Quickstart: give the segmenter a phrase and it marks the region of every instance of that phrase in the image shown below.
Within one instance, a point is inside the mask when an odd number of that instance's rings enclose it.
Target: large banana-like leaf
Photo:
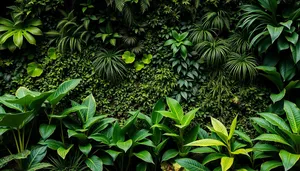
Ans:
[[[49,96],[47,100],[51,103],[50,104],[54,106],[55,105],[65,96],[67,95],[67,93],[73,89],[80,83],[81,79],[71,79],[73,80],[66,81],[59,86],[54,92],[54,93]]]
[[[34,111],[33,110],[28,112],[23,113],[19,113],[15,114],[11,113],[0,114],[0,127],[8,127],[14,129],[19,129],[23,127],[26,124],[32,119],[34,115]]]
[[[289,101],[285,100],[284,103],[284,110],[286,113],[287,118],[289,122],[291,128],[294,134],[295,133],[300,133],[300,109],[296,106],[297,105]]]

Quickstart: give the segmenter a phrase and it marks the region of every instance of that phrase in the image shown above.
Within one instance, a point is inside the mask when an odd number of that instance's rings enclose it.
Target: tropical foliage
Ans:
[[[17,0],[1,2],[0,10],[0,170],[25,171],[41,170],[66,171],[197,171],[228,171],[233,170],[242,171],[299,170],[300,98],[299,65],[300,55],[300,3],[296,0],[133,0],[107,0],[103,1],[91,0]]]

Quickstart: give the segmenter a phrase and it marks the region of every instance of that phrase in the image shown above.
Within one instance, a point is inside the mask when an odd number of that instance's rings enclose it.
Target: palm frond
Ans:
[[[220,10],[216,11],[209,11],[205,13],[201,20],[203,24],[204,28],[211,29],[215,29],[219,31],[220,32],[225,30],[229,30],[230,28],[230,23],[229,16],[228,12],[227,12],[223,10]]]
[[[229,70],[230,74],[236,79],[243,80],[247,80],[248,78],[251,80],[253,80],[257,74],[257,70],[256,67],[257,65],[256,58],[252,56],[244,54],[240,54],[233,52],[231,54],[230,52],[226,65],[225,63],[225,68]]]
[[[214,36],[212,36],[217,34],[212,30],[203,28],[203,26],[199,24],[195,24],[193,28],[189,31],[191,31],[189,37],[190,40],[195,44],[200,43],[202,41],[212,41],[214,38]]]
[[[97,72],[100,77],[106,80],[113,82],[119,81],[119,79],[122,79],[126,77],[127,70],[124,62],[121,58],[121,51],[118,51],[101,49],[96,55],[96,57],[93,62],[94,68],[95,66],[95,71]]]
[[[195,45],[195,50],[198,52],[202,59],[204,59],[208,65],[213,66],[217,66],[221,65],[226,61],[228,53],[230,51],[228,43],[225,40],[219,39],[215,40],[209,41],[204,41],[199,43]]]
[[[228,40],[229,43],[231,48],[234,52],[241,53],[241,54],[246,53],[250,50],[250,42],[248,40],[248,36],[246,32],[236,32],[230,36]]]

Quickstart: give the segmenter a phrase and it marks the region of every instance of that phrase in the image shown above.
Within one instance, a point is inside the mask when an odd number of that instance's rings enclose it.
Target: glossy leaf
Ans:
[[[54,132],[56,128],[56,125],[41,124],[39,128],[39,132],[42,138],[45,139],[49,138]]]
[[[286,89],[283,89],[280,93],[276,94],[271,94],[270,97],[273,103],[275,103],[283,99],[286,93]]]
[[[208,146],[224,146],[226,145],[222,142],[218,140],[212,139],[201,139],[203,140],[198,140],[190,143],[185,146],[203,146],[201,147]]]
[[[101,159],[95,155],[93,155],[93,156],[85,160],[86,165],[93,171],[102,171],[103,169],[103,163]]]
[[[32,77],[36,77],[40,76],[43,72],[43,68],[42,65],[35,62],[32,62],[28,64],[27,71],[28,75],[30,75]]]
[[[222,157],[221,160],[221,165],[222,171],[226,171],[230,169],[234,161],[234,158],[232,157]]]
[[[70,150],[73,146],[73,144],[69,146],[70,147],[66,149],[63,147],[59,147],[57,150],[58,155],[63,159],[65,159],[66,155],[68,154]]]
[[[54,93],[50,96],[49,96],[47,100],[49,101],[51,105],[56,105],[63,97],[67,95],[68,92],[72,90],[80,83],[81,79],[72,79],[74,80],[70,80],[66,81],[60,85],[59,86]]]
[[[260,171],[269,171],[278,167],[282,166],[282,163],[278,161],[272,160],[268,161],[267,161],[263,163],[262,164],[260,169],[262,170]]]
[[[188,158],[180,158],[182,159],[177,159],[176,162],[181,166],[190,171],[209,171],[209,169],[204,166],[200,163],[195,160]]]
[[[289,122],[291,128],[294,134],[295,133],[299,133],[300,131],[299,132],[300,126],[300,109],[296,106],[297,105],[289,101],[285,100],[284,103],[284,110],[286,113],[287,118]]]
[[[177,156],[179,153],[177,150],[173,149],[171,149],[167,150],[163,155],[162,158],[162,162],[165,161],[167,161]]]
[[[117,147],[118,147],[124,151],[126,153],[128,149],[132,146],[133,142],[131,139],[128,140],[124,142],[120,141],[117,142]]]
[[[267,25],[267,28],[272,40],[272,43],[274,43],[276,39],[280,36],[282,32],[284,27],[282,26],[278,27],[274,27],[270,25]]]
[[[11,154],[11,155],[0,158],[0,169],[2,168],[10,162],[10,161],[15,160],[26,159],[28,155],[29,156],[30,155],[30,151],[28,150],[26,150],[22,152],[17,154]]]
[[[39,163],[43,160],[47,153],[47,146],[39,146],[35,147],[35,148],[31,150],[30,155],[28,157],[26,162],[27,168],[31,168],[34,165]]]
[[[87,156],[88,156],[88,155],[92,149],[92,145],[89,143],[85,145],[79,145],[79,150],[84,154]]]
[[[298,160],[299,160],[300,156],[299,154],[293,154],[287,151],[283,150],[282,149],[279,153],[279,155],[282,161],[282,163],[284,167],[284,168],[286,171],[290,169],[295,165]]]
[[[133,153],[135,156],[148,163],[150,163],[154,164],[154,163],[151,155],[148,151],[144,150],[142,151],[141,151],[137,153]]]

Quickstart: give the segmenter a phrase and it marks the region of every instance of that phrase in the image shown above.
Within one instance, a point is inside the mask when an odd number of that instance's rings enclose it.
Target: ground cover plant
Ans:
[[[299,76],[300,62],[300,3],[296,0],[109,0],[102,1],[92,0],[13,0],[2,2],[0,13],[0,170],[26,171],[45,170],[62,171],[103,171],[196,171],[259,170],[263,171],[276,170],[300,170],[299,136],[300,114],[300,80]]]

